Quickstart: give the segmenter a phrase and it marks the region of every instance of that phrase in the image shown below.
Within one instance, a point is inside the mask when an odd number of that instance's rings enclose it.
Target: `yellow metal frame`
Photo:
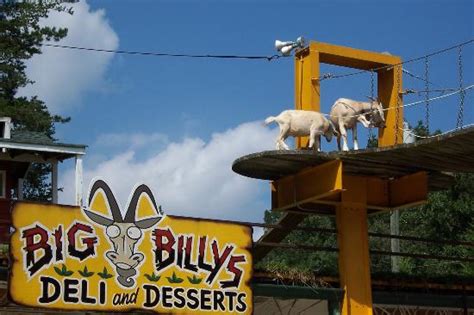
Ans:
[[[306,169],[295,175],[286,177],[280,180],[272,182],[272,198],[273,202],[272,207],[274,210],[281,211],[296,207],[300,204],[312,201],[316,201],[326,197],[340,193],[343,189],[342,182],[342,161],[336,160],[315,167]],[[317,184],[313,183],[316,177],[318,180]]]
[[[426,203],[428,191],[428,173],[420,172],[393,179],[388,179],[366,176],[345,175],[343,161],[335,160],[313,167],[307,168],[296,174],[275,181],[271,183],[272,199],[272,210],[299,213],[299,206],[305,203],[322,204],[330,204],[335,206],[336,221],[338,230],[339,264],[340,285],[344,290],[344,297],[342,305],[342,315],[372,315],[372,301],[367,216],[367,208],[386,210]],[[305,208],[305,213],[312,210]]]
[[[402,91],[402,69],[400,57],[319,42],[310,42],[309,46],[298,51],[295,55],[295,109],[320,111],[320,64],[324,63],[364,70],[383,68],[376,71],[378,83],[378,96],[383,105],[387,108],[386,115],[386,129],[379,129],[379,147],[389,146],[403,142],[403,108],[399,107],[403,102],[400,92]],[[300,137],[296,142],[297,148],[305,148],[308,143],[308,137]]]
[[[315,167],[308,168],[294,175],[288,176],[271,183],[272,199],[272,211],[285,211],[297,208],[301,205],[307,203],[340,206],[344,200],[342,192],[353,189],[350,184],[356,181],[362,182],[367,189],[359,193],[364,194],[365,205],[367,209],[383,211],[388,211],[410,207],[426,203],[428,192],[428,172],[420,172],[393,179],[384,179],[366,176],[342,175],[343,163],[339,160],[334,160]]]

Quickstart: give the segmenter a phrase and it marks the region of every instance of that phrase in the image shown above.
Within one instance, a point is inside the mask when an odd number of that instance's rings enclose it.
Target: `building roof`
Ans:
[[[24,130],[13,130],[11,134],[11,142],[22,143],[53,146],[62,147],[69,147],[86,148],[86,145],[78,144],[69,144],[61,143],[57,142],[50,138],[45,134],[40,132],[36,132]]]
[[[84,155],[85,153],[86,145],[78,144],[69,144],[56,142],[43,133],[21,130],[12,130],[10,139],[0,138],[0,149],[7,149],[10,156],[16,156],[24,154],[32,154],[41,155],[45,159],[52,158],[62,160],[70,158],[79,155]]]

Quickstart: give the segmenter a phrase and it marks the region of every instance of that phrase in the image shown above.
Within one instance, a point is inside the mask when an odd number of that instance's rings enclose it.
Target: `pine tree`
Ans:
[[[45,41],[57,41],[67,36],[67,29],[40,25],[40,20],[47,17],[52,10],[72,14],[72,9],[63,4],[70,1],[24,1],[2,0],[0,4],[0,117],[12,117],[13,130],[25,130],[43,133],[52,140],[55,132],[55,124],[68,122],[70,118],[51,114],[48,110],[46,104],[35,96],[27,97],[17,95],[19,89],[33,83],[27,76],[25,62],[34,56],[41,53],[41,44]],[[51,166],[44,164],[34,164],[25,185],[26,191],[25,198],[40,200],[49,200],[51,193],[51,187],[46,181]]]

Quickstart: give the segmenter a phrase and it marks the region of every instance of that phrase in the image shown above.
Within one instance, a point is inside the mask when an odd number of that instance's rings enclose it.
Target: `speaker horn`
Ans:
[[[294,47],[293,45],[288,45],[290,46],[284,46],[280,51],[283,56],[289,56]]]
[[[301,48],[303,48],[305,45],[305,40],[303,36],[301,36],[297,38],[296,43],[296,47]]]
[[[290,55],[292,50],[296,48],[304,48],[305,44],[305,39],[301,36],[299,37],[298,37],[296,41],[284,41],[276,40],[275,43],[275,47],[277,51],[281,52],[283,56],[288,56]]]
[[[277,51],[281,51],[284,47],[289,46],[291,46],[295,43],[291,41],[284,41],[276,40],[275,43],[275,47]]]

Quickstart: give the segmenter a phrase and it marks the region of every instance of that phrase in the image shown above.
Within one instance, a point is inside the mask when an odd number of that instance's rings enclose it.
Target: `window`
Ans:
[[[6,172],[4,171],[0,171],[0,198],[5,198],[6,196],[5,191],[6,193]]]

